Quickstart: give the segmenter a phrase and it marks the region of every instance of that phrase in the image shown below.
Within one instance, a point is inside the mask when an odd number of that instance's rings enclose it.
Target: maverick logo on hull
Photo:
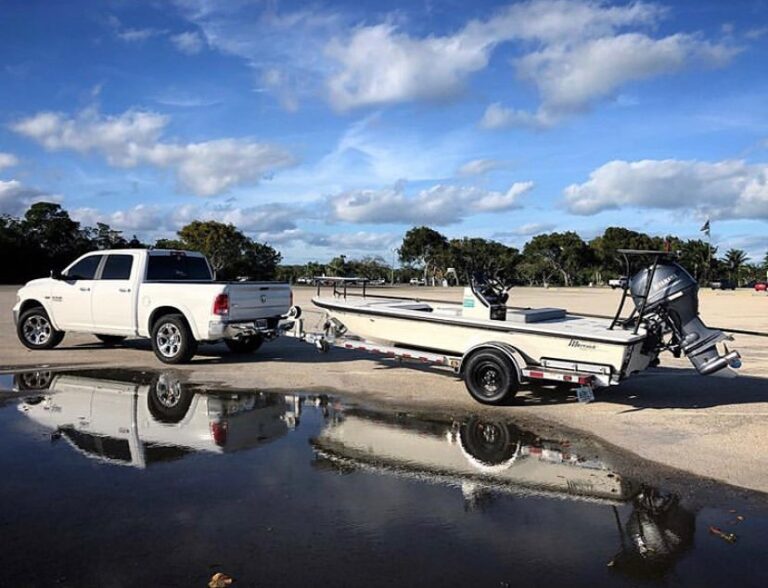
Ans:
[[[597,345],[590,343],[585,343],[576,339],[570,339],[568,346],[572,348],[575,348],[587,350],[595,350]]]

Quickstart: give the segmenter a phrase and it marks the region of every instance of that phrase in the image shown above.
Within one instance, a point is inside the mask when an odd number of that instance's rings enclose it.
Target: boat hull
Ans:
[[[542,365],[542,361],[550,360],[611,367],[610,383],[616,383],[629,374],[646,369],[655,356],[642,354],[643,338],[635,336],[622,339],[614,335],[612,340],[599,340],[592,334],[567,333],[539,332],[532,328],[516,329],[503,323],[492,328],[447,320],[437,320],[431,316],[389,316],[385,314],[368,312],[364,309],[314,300],[315,304],[325,309],[330,316],[344,325],[349,333],[368,341],[375,341],[383,344],[435,351],[462,358],[472,348],[493,342],[507,344],[520,352],[529,366]]]

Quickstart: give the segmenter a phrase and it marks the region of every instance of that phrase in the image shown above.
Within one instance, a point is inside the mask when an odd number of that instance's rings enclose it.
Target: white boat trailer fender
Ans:
[[[452,368],[458,375],[463,376],[464,360],[475,352],[485,349],[498,349],[510,358],[518,373],[518,378],[522,383],[530,380],[557,382],[573,384],[579,402],[589,402],[594,400],[594,390],[607,384],[600,381],[599,374],[579,370],[577,365],[566,362],[552,360],[548,363],[557,365],[538,366],[518,365],[524,362],[521,354],[507,345],[491,343],[481,345],[471,348],[463,357],[443,354],[404,347],[395,347],[344,336],[346,329],[343,325],[332,319],[325,322],[325,332],[309,332],[304,330],[304,321],[298,312],[292,322],[282,325],[283,335],[314,345],[320,353],[329,352],[332,347],[364,352],[397,360]],[[599,366],[589,366],[594,370],[603,371]]]

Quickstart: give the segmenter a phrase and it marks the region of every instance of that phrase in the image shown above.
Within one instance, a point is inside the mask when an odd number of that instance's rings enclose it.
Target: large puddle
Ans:
[[[322,585],[505,586],[616,585],[767,586],[768,512],[764,498],[683,479],[666,486],[637,475],[637,470],[595,442],[552,430],[535,433],[514,423],[467,415],[453,417],[403,414],[350,405],[328,396],[250,392],[208,392],[183,385],[174,375],[101,371],[56,373],[44,371],[0,377],[0,534],[0,586],[205,586],[212,574],[222,570],[244,586]]]

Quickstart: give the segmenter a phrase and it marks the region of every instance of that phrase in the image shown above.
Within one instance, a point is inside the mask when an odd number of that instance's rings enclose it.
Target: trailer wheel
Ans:
[[[517,371],[511,360],[498,350],[489,349],[476,352],[468,359],[464,374],[465,384],[471,396],[479,402],[485,404],[498,405],[514,397],[518,390],[520,384],[517,375]]]

